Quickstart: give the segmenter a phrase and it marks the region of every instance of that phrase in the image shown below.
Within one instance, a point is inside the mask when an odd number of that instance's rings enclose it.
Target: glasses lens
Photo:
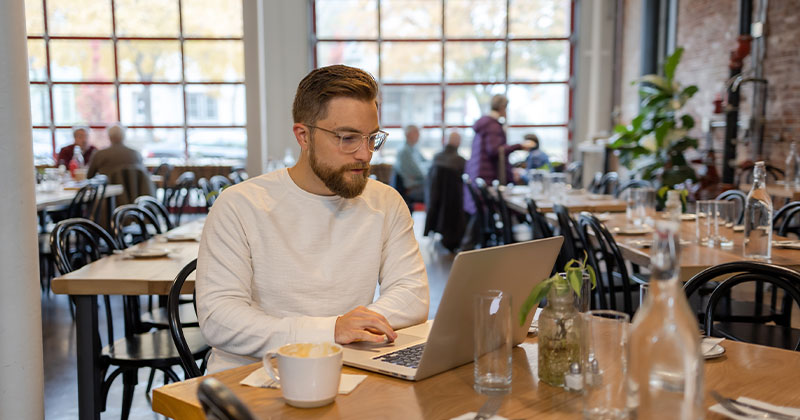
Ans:
[[[358,149],[361,143],[362,135],[358,133],[341,133],[341,150],[347,153],[354,151]]]
[[[379,150],[386,140],[387,134],[382,132],[378,132],[371,135],[369,141],[370,150],[375,151]]]

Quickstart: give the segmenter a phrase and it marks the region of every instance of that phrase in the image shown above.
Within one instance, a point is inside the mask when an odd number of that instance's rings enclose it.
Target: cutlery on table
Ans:
[[[501,395],[497,396],[491,396],[481,407],[476,415],[472,420],[487,420],[494,416],[497,412],[502,404],[504,396]]]
[[[744,416],[752,418],[759,418],[781,420],[800,420],[800,417],[782,413],[764,408],[729,398],[723,396],[712,390],[710,394],[720,405],[732,413],[736,415]],[[746,412],[738,407],[743,407],[759,413]]]

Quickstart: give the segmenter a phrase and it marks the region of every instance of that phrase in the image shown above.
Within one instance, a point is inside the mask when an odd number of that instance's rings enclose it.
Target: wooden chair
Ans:
[[[573,161],[567,165],[566,170],[567,175],[568,173],[568,179],[573,189],[579,189],[583,187],[582,177],[583,173],[583,161]]]
[[[505,198],[506,190],[506,186],[500,185],[499,181],[495,180],[493,184],[495,192],[492,196],[495,202],[496,208],[502,224],[502,235],[504,244],[508,244],[527,241],[533,239],[530,226],[523,223],[515,224],[513,216],[509,208]],[[525,222],[529,222],[526,217]]]
[[[155,234],[159,234],[163,233],[157,217],[148,210],[135,204],[126,204],[116,208],[112,214],[112,218],[111,225],[114,237],[123,249],[150,239]]]
[[[786,236],[791,232],[800,238],[800,223],[798,223],[797,216],[800,216],[800,201],[796,201],[788,203],[779,209],[773,216],[773,230],[776,230],[776,233],[781,236]]]
[[[176,183],[171,189],[166,206],[175,216],[174,219],[174,226],[180,226],[181,218],[189,203],[189,199],[195,189],[196,175],[190,171],[186,171],[177,178]]]
[[[482,248],[498,245],[498,239],[496,236],[496,231],[489,218],[486,205],[480,194],[467,174],[463,174],[462,179],[467,191],[474,203],[476,211],[473,215],[473,219],[471,223],[472,230],[474,230],[470,233],[478,237],[476,243]]]
[[[745,205],[747,194],[741,191],[737,190],[728,190],[718,195],[714,200],[720,200],[731,201],[735,203],[736,212],[736,224],[741,225],[743,222],[744,215]]]
[[[559,234],[564,237],[564,241],[556,263],[556,270],[562,271],[567,262],[573,259],[582,260],[585,248],[581,240],[579,233],[579,228],[577,222],[573,219],[568,210],[565,206],[558,204],[553,204],[553,210],[558,220]]]
[[[791,327],[791,312],[793,304],[800,304],[800,273],[790,269],[765,263],[750,261],[738,261],[718,265],[707,269],[691,278],[684,286],[684,291],[689,298],[704,285],[720,278],[726,278],[719,282],[711,294],[705,308],[702,324],[707,335],[719,336],[734,340],[793,350],[800,350],[800,330]],[[753,311],[745,314],[739,313],[730,313],[731,308],[717,308],[720,304],[728,301],[734,286],[751,282],[756,284],[754,304],[748,306]],[[764,304],[763,284],[772,284],[773,298],[769,304]],[[777,290],[783,290],[779,303],[777,297]]]
[[[539,209],[534,199],[528,198],[526,201],[526,205],[528,212],[529,221],[531,226],[531,231],[532,239],[539,239],[548,238],[554,236],[553,229],[543,213]]]
[[[623,192],[631,188],[652,188],[652,183],[648,182],[650,181],[633,179],[626,182],[618,186],[618,188],[614,192],[614,196],[619,199]]]
[[[161,226],[161,231],[165,232],[170,230],[174,227],[170,218],[169,213],[166,207],[153,196],[143,196],[137,197],[134,203],[140,207],[148,211],[159,219],[159,223]],[[163,225],[160,223],[163,219]]]
[[[185,331],[191,329],[192,334],[196,334],[197,327],[188,327],[181,322],[182,302],[181,297],[181,291],[186,280],[190,274],[196,270],[197,259],[194,259],[185,266],[178,274],[174,280],[169,292],[168,301],[168,321],[170,334],[180,357],[180,362],[186,374],[186,379],[201,376],[205,369],[206,361],[203,357],[208,353],[210,349],[206,343],[203,347],[199,342],[191,344],[187,341]],[[195,292],[193,293],[192,300],[192,306],[195,310],[194,314],[196,318]],[[200,359],[204,359],[203,364],[200,369],[195,362]]]
[[[232,168],[232,172],[227,176],[232,182],[233,184],[237,184],[243,182],[248,179],[248,175],[244,167],[236,167]]]
[[[480,196],[486,212],[488,227],[491,231],[492,235],[495,239],[495,245],[501,245],[514,240],[512,238],[506,237],[506,233],[504,231],[502,217],[496,200],[490,192],[487,184],[484,179],[479,177],[474,180],[473,185]]]
[[[600,177],[600,178],[597,182],[593,182],[589,189],[591,193],[600,194],[612,194],[616,191],[619,180],[619,175],[615,172],[608,172]]]
[[[214,378],[209,378],[204,380],[199,384],[197,392],[197,397],[203,409],[206,419],[211,420],[255,420],[256,418],[244,404],[237,398],[233,392],[218,380]]]

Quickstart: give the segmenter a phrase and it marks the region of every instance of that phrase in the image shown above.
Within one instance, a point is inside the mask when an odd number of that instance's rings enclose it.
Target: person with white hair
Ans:
[[[60,149],[57,161],[57,165],[63,165],[68,166],[70,162],[73,158],[75,146],[78,146],[81,152],[84,162],[89,162],[96,149],[94,146],[88,143],[89,128],[85,126],[75,126],[73,129],[73,134],[74,142]]]
[[[121,124],[114,124],[107,128],[107,134],[111,144],[108,148],[97,151],[89,162],[88,177],[90,178],[99,173],[109,175],[123,166],[135,165],[140,166],[144,169],[142,155],[136,150],[128,147],[124,145],[125,129]]]
[[[410,125],[405,128],[406,142],[398,153],[394,168],[398,176],[402,177],[405,197],[416,202],[422,202],[424,198],[425,168],[427,167],[427,163],[415,146],[419,143],[420,133],[419,128],[414,125]]]

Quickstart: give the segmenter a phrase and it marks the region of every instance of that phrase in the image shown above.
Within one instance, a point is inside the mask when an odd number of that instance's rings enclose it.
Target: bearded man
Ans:
[[[314,70],[299,83],[293,106],[293,133],[302,151],[296,166],[264,174],[226,189],[217,199],[206,221],[199,251],[196,285],[198,318],[202,332],[212,349],[208,371],[213,372],[258,361],[266,351],[291,342],[333,341],[343,344],[359,341],[393,341],[396,329],[420,323],[427,319],[429,300],[427,276],[406,203],[392,187],[368,178],[371,155],[387,140],[378,123],[378,87],[373,77],[361,70],[340,64]],[[381,295],[373,301],[377,284]]]

